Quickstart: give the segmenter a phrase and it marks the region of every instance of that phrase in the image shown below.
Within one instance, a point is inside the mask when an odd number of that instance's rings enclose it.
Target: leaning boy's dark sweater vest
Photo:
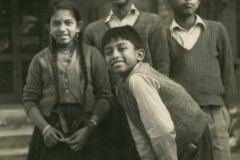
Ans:
[[[170,31],[168,29],[168,40],[169,42],[171,67],[170,72],[170,78],[174,80],[183,86],[199,105],[224,105],[223,99],[222,97],[225,92],[224,87],[221,76],[227,76],[225,75],[221,75],[221,62],[228,60],[222,57],[224,56],[220,54],[224,44],[223,41],[225,40],[222,28],[220,24],[215,22],[209,21],[203,21],[206,25],[206,29],[202,31],[197,41],[192,49],[188,50],[182,47],[171,35]]]
[[[180,158],[189,143],[196,143],[202,135],[207,125],[208,121],[208,117],[201,110],[199,106],[191,97],[185,90],[183,87],[168,78],[162,74],[161,74],[149,66],[148,64],[142,63],[133,72],[129,77],[133,74],[137,73],[141,73],[150,78],[155,80],[156,82],[160,84],[160,89],[158,89],[159,95],[169,111],[172,119],[174,123],[176,131],[176,141],[178,149],[178,154]],[[135,126],[136,126],[149,142],[149,138],[147,135],[141,120],[137,104],[135,98],[133,97],[129,88],[128,81],[119,82],[117,86],[117,94],[120,101],[125,110]]]

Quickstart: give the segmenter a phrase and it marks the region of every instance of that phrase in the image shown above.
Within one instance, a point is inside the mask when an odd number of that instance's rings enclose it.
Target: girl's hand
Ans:
[[[78,130],[72,135],[67,139],[67,142],[72,150],[75,151],[81,150],[87,143],[89,135],[90,135],[91,130],[90,128],[86,126],[87,127],[82,128]]]
[[[51,147],[59,143],[60,142],[62,142],[64,138],[62,133],[53,127],[49,127],[51,128],[48,128],[46,132],[45,132],[43,136],[45,145],[49,147]]]

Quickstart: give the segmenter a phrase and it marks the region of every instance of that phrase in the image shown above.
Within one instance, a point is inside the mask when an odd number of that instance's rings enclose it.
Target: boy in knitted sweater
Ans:
[[[145,53],[142,47],[141,39],[136,31],[131,26],[125,26],[123,27],[119,27],[108,30],[103,38],[102,47],[103,45],[105,59],[110,72],[118,75],[121,77],[116,86],[116,95],[127,114],[127,118],[136,147],[141,160],[158,160],[165,159],[169,160],[186,159],[191,159],[197,151],[197,148],[200,144],[202,134],[207,126],[208,120],[206,115],[201,110],[198,105],[181,86],[155,70],[149,64],[142,62],[144,58]]]
[[[208,114],[211,121],[209,125],[210,137],[212,145],[214,160],[230,160],[229,139],[228,129],[229,123],[229,114],[225,106],[229,106],[230,99],[233,94],[235,76],[234,78],[233,58],[227,33],[224,26],[218,22],[201,19],[196,13],[200,3],[200,0],[168,0],[174,12],[175,17],[168,30],[168,37],[171,61],[170,78],[182,85],[200,106],[204,112]]]

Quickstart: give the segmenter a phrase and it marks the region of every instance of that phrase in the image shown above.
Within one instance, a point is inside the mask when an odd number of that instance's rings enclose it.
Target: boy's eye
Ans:
[[[121,52],[127,49],[127,47],[120,47],[117,49]]]

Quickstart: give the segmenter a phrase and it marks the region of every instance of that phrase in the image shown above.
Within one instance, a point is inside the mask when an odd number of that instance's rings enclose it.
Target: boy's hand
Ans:
[[[63,134],[59,131],[53,127],[49,127],[51,128],[48,128],[46,132],[45,132],[43,136],[45,145],[49,147],[51,147],[57,144],[63,140],[64,138]]]
[[[72,135],[68,138],[67,137],[67,141],[66,141],[69,145],[72,150],[75,151],[81,150],[87,143],[89,135],[90,135],[91,130],[90,128],[86,126],[87,127],[82,128],[78,130]]]

